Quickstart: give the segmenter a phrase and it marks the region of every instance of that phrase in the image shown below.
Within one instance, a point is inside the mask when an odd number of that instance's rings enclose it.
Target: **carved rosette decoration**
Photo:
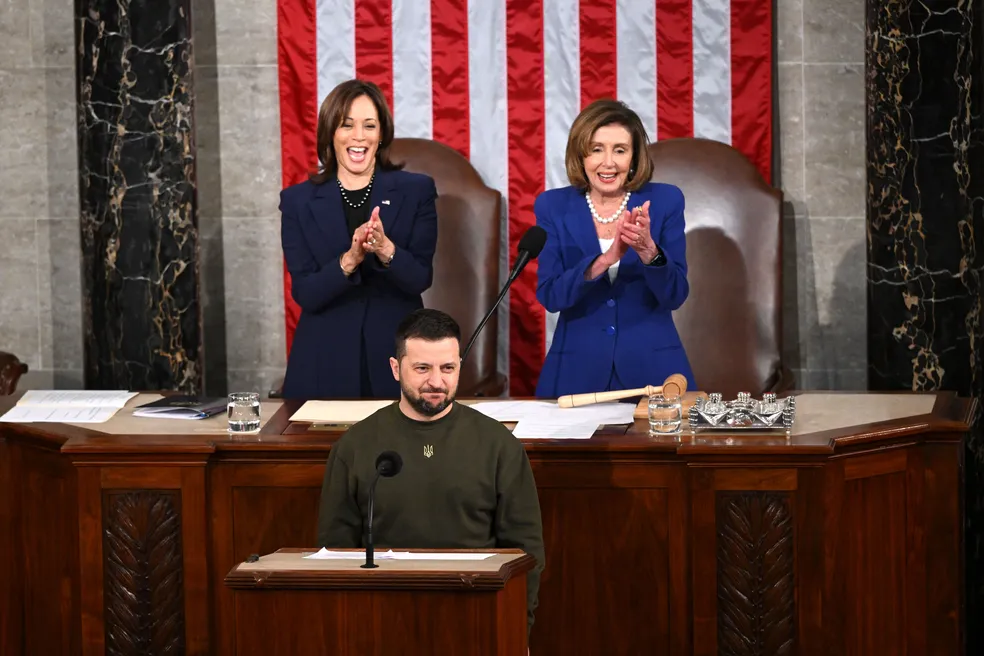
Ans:
[[[796,632],[795,619],[793,525],[788,494],[775,492],[719,492],[717,498],[717,577],[718,653],[724,656],[782,656],[793,653]]]
[[[183,571],[180,518],[180,494],[172,491],[145,490],[124,492],[106,491],[103,500],[103,546],[104,570],[105,638],[107,655],[179,654],[184,652],[185,624],[184,620]]]

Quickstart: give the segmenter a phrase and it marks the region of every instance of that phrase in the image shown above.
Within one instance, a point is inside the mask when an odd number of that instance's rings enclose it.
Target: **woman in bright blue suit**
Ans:
[[[352,80],[337,85],[320,106],[316,143],[321,168],[309,180],[284,189],[281,194],[283,252],[291,280],[291,295],[301,310],[290,353],[283,389],[284,398],[399,398],[400,390],[389,366],[398,325],[408,313],[423,306],[421,294],[432,285],[434,254],[437,240],[436,187],[431,177],[404,171],[387,156],[394,134],[392,115],[379,88],[371,82]]]
[[[538,258],[537,298],[546,310],[560,315],[538,382],[536,395],[547,399],[566,394],[625,389],[661,384],[669,374],[680,373],[688,379],[688,389],[695,389],[694,377],[671,314],[688,298],[684,206],[684,196],[677,186],[650,182],[653,168],[648,153],[648,137],[638,115],[621,102],[601,99],[585,108],[571,126],[566,153],[566,167],[571,186],[545,191],[537,198],[534,208],[537,224],[547,232],[546,246]]]

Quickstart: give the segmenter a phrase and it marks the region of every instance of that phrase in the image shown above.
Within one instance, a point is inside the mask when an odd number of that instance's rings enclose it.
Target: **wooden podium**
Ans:
[[[307,559],[314,549],[282,549],[251,562],[241,562],[225,577],[225,585],[233,590],[235,653],[241,656],[346,655],[400,654],[405,656],[443,654],[459,654],[499,656],[524,656],[527,652],[527,617],[526,574],[534,565],[534,558],[517,549],[496,550],[485,560],[451,560],[451,553],[477,553],[447,549],[449,560],[392,560],[381,557],[384,552],[377,549],[376,569],[361,569],[364,559]],[[346,550],[360,555],[361,550]]]

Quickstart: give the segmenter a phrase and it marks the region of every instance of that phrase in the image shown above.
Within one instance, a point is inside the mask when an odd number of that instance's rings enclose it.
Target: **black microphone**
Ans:
[[[374,550],[372,534],[372,526],[374,507],[375,487],[380,477],[392,477],[400,473],[403,463],[401,456],[396,451],[384,451],[376,458],[376,475],[370,485],[368,503],[367,537],[366,546],[366,562],[360,568],[375,568],[379,567],[374,562]]]
[[[504,297],[509,288],[530,260],[536,259],[542,250],[547,239],[547,234],[541,227],[534,225],[529,228],[521,238],[517,248],[517,258],[508,278],[497,299],[474,332],[462,354],[461,359],[463,363],[475,342],[477,337]]]

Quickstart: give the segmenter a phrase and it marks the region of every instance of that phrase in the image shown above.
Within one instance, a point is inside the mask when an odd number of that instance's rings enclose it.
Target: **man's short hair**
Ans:
[[[413,311],[402,320],[398,327],[395,341],[397,361],[406,355],[406,340],[411,339],[422,339],[428,341],[438,341],[452,337],[460,343],[461,338],[459,325],[451,316],[439,310],[423,308]]]

